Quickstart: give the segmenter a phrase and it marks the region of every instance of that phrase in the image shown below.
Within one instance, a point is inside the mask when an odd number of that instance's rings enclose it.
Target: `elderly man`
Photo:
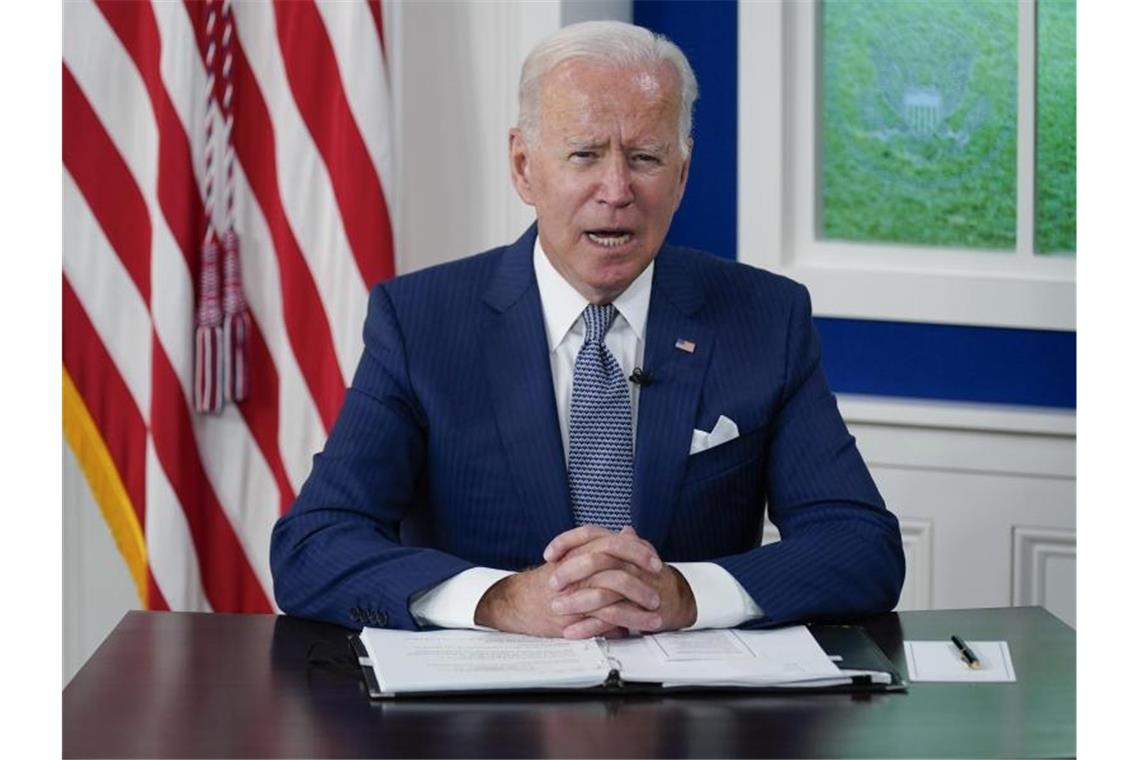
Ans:
[[[537,222],[514,244],[377,285],[371,295],[363,355],[334,428],[293,508],[274,530],[271,555],[277,601],[288,613],[350,625],[474,627],[574,638],[698,627],[775,625],[808,619],[847,617],[888,610],[896,603],[905,571],[897,521],[884,506],[824,381],[807,292],[787,279],[663,242],[685,188],[692,145],[690,125],[697,84],[685,56],[669,41],[626,23],[592,22],[566,27],[537,46],[523,66],[518,127],[510,132],[510,167],[516,191],[536,212]],[[765,506],[783,540],[757,547]]]

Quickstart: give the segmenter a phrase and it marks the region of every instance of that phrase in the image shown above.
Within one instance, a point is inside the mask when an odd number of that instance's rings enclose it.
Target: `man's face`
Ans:
[[[605,303],[620,294],[648,265],[659,250],[684,191],[689,161],[682,153],[678,132],[679,78],[667,63],[648,68],[618,68],[573,60],[557,66],[543,78],[537,144],[527,144],[517,129],[510,132],[511,176],[523,201],[535,207],[541,244],[555,269],[592,303]]]

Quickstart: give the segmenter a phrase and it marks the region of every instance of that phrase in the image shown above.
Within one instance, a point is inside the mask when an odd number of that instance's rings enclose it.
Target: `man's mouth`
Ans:
[[[618,247],[627,243],[634,237],[630,231],[621,229],[600,229],[598,230],[587,231],[586,235],[592,242],[598,245],[609,248]]]

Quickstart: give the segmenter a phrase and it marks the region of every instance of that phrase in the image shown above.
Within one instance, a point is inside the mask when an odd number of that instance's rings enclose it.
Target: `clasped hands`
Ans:
[[[629,526],[616,533],[601,527],[586,525],[564,532],[551,541],[544,551],[545,564],[500,580],[485,593],[476,608],[475,623],[500,630],[540,636],[579,639],[601,636],[620,637],[632,630],[648,632],[674,630],[694,624],[696,617],[696,603],[687,582],[679,572],[661,561],[654,547]]]

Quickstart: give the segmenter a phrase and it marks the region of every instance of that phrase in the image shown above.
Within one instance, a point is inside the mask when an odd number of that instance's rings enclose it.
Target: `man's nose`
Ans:
[[[624,155],[617,153],[608,158],[603,169],[596,195],[598,202],[613,206],[621,207],[631,204],[634,199],[631,171]]]

